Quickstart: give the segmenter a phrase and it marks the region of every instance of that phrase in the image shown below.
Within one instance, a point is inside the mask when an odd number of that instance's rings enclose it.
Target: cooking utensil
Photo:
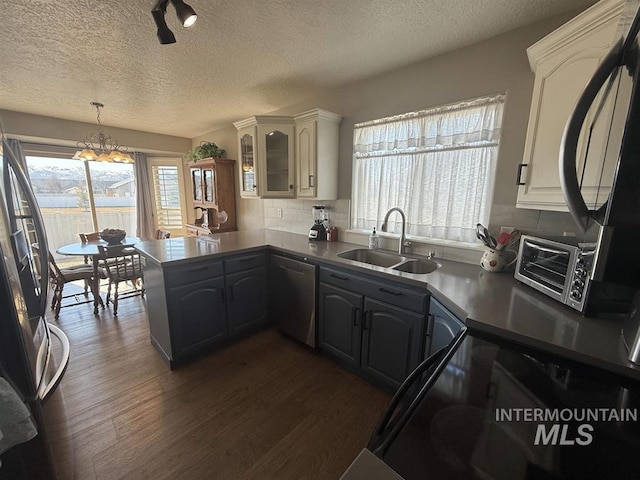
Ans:
[[[487,228],[480,223],[478,223],[476,227],[476,234],[477,238],[481,240],[487,247],[492,248],[496,248],[497,244],[496,238],[492,237]]]
[[[511,232],[507,247],[515,248],[517,249],[520,240],[521,234],[520,230],[515,229]]]
[[[501,232],[497,240],[496,250],[500,250],[499,251],[503,250],[508,246],[511,236],[510,234],[506,232]]]

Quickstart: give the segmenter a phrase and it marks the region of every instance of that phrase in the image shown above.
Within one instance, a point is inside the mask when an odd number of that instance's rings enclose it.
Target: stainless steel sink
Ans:
[[[403,255],[377,250],[363,249],[355,249],[343,252],[337,254],[338,257],[345,259],[398,271],[415,274],[426,274],[431,273],[439,268],[439,264],[431,260],[407,257]]]
[[[438,269],[440,265],[430,260],[414,259],[410,259],[392,268],[396,270],[409,273],[418,274],[426,274],[431,273],[437,269]]]
[[[397,254],[382,252],[377,250],[363,249],[355,249],[336,254],[340,257],[346,259],[379,266],[384,267],[391,267],[404,260],[404,257]]]

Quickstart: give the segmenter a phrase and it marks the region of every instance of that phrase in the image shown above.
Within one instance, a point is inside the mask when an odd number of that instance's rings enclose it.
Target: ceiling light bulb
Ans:
[[[185,4],[183,0],[171,0],[173,5],[176,10],[176,13],[184,28],[185,27],[189,27],[193,25],[197,20],[197,16],[195,12],[192,7],[187,4]]]
[[[195,14],[190,16],[183,22],[183,27],[189,27],[196,23],[197,18],[197,14],[196,16]]]
[[[80,152],[79,157],[85,160],[92,161],[97,159],[98,157],[94,150],[86,148]]]

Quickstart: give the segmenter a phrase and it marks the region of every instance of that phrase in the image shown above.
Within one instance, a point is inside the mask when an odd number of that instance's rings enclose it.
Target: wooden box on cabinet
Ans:
[[[523,161],[519,168],[519,185],[517,207],[549,210],[568,211],[560,184],[559,171],[560,144],[566,123],[580,94],[602,60],[610,50],[614,41],[623,2],[619,0],[607,0],[597,3],[526,50],[535,78]],[[590,194],[597,191],[598,176],[596,171],[586,170],[583,192],[588,200]],[[578,172],[581,168],[588,138],[583,134],[578,147]],[[595,142],[602,142],[607,136],[602,132],[594,132]],[[591,148],[597,148],[592,139]],[[590,112],[586,124],[594,113]]]
[[[194,226],[207,229],[214,233],[238,230],[237,226],[235,202],[235,180],[234,176],[235,166],[235,161],[230,159],[217,159],[209,158],[190,164],[192,195],[192,204],[194,208],[198,207],[206,210],[205,223]],[[217,212],[226,212],[227,220],[223,223],[219,223]],[[197,234],[192,227],[190,235]]]
[[[334,113],[319,109],[315,109],[295,115],[295,131],[296,143],[295,147],[296,183],[296,197],[301,198],[309,198],[325,200],[336,200],[338,195],[338,168],[339,128],[342,117]]]

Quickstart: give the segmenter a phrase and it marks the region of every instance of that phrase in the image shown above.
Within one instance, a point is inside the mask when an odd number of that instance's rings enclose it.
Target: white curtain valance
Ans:
[[[354,156],[360,158],[389,154],[425,152],[455,148],[470,148],[476,146],[495,146],[499,143],[502,120],[502,109],[504,102],[504,94],[451,105],[399,115],[380,120],[356,124],[354,128]]]

